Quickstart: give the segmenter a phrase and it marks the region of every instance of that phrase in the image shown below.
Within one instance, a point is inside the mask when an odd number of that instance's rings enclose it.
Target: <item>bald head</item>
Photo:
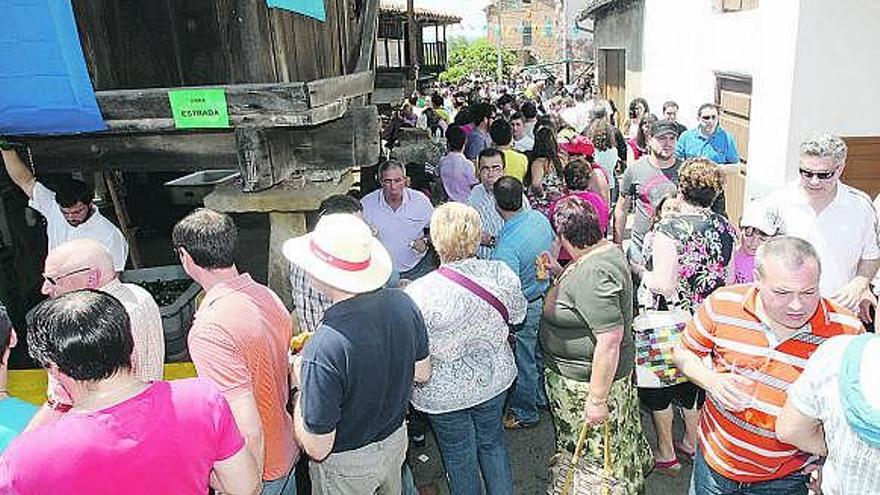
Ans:
[[[44,269],[44,276],[43,293],[52,297],[76,290],[100,288],[115,279],[117,275],[113,263],[112,257],[106,247],[92,239],[79,239],[66,242],[51,250],[47,256]]]

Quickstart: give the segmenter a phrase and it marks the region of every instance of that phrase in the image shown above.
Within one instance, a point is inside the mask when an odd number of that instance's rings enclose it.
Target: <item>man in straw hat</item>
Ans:
[[[392,264],[389,254],[362,220],[352,214],[331,214],[321,217],[312,233],[289,240],[283,246],[284,256],[307,271],[314,286],[328,295],[334,304],[325,311],[322,324],[292,365],[292,385],[302,389],[294,395],[294,422],[296,437],[313,460],[309,465],[314,494],[401,494],[401,470],[407,444],[405,417],[413,382],[427,382],[431,373],[426,328],[419,309],[403,291],[382,288],[391,274]]]

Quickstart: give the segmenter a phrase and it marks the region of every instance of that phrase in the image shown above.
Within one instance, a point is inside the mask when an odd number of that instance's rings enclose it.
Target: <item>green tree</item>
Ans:
[[[447,70],[440,74],[440,80],[446,82],[457,83],[462,79],[472,74],[479,75],[485,78],[494,78],[497,70],[497,48],[484,37],[471,42],[463,42],[457,39],[450,43],[451,48],[448,55]],[[512,68],[516,63],[516,56],[512,50],[501,49],[502,61],[502,73],[506,76],[510,74]]]

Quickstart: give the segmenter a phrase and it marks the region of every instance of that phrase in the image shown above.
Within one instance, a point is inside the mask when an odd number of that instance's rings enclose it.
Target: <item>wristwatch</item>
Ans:
[[[2,137],[0,137],[0,149],[5,150],[11,150],[14,148],[12,144],[9,141]]]
[[[587,399],[592,405],[597,406],[607,405],[608,400],[606,399],[608,398],[602,399],[597,399],[593,396],[592,395],[588,395]]]

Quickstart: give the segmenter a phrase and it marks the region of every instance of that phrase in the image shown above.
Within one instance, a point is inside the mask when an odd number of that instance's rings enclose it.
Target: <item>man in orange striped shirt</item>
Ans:
[[[741,494],[807,495],[807,476],[802,472],[811,460],[810,455],[778,440],[775,433],[776,418],[785,402],[787,388],[799,377],[809,357],[822,342],[836,335],[861,333],[863,329],[855,315],[819,295],[820,262],[815,250],[808,242],[792,237],[778,237],[766,241],[756,253],[755,284],[733,286],[717,290],[702,304],[684,332],[675,352],[676,366],[695,383],[707,391],[707,400],[702,412],[699,450],[694,462],[694,490],[696,495]],[[702,360],[709,356],[711,368]]]

